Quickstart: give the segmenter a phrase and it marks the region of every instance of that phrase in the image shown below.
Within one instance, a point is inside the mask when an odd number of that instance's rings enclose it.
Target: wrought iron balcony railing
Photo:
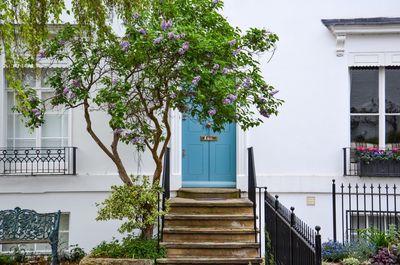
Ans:
[[[76,151],[77,147],[61,147],[57,148],[0,148],[0,176],[9,175],[33,175],[31,176],[40,175],[76,175]]]
[[[343,148],[343,175],[346,176],[359,176],[359,166],[355,156],[355,149],[346,147],[347,148]]]

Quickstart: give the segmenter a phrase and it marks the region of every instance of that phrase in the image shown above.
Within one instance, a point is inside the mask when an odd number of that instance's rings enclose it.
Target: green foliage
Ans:
[[[17,93],[17,110],[25,117],[27,126],[34,128],[43,124],[46,108],[57,106],[72,108],[82,107],[88,131],[95,141],[116,165],[124,183],[131,185],[118,154],[118,142],[131,145],[139,151],[149,148],[156,166],[152,182],[159,181],[162,170],[162,160],[171,137],[170,114],[174,109],[201,122],[211,122],[213,131],[221,131],[227,123],[235,123],[245,130],[259,125],[267,118],[278,113],[278,107],[284,102],[274,96],[279,92],[265,81],[257,59],[260,54],[274,49],[279,36],[264,29],[251,28],[245,32],[230,25],[221,12],[223,1],[216,3],[210,0],[178,0],[148,1],[112,0],[102,1],[74,0],[72,10],[78,23],[74,26],[66,24],[56,30],[54,38],[43,40],[39,52],[39,59],[61,64],[68,63],[68,68],[58,70],[50,76],[48,84],[54,91],[54,97],[38,103],[38,98],[33,90],[22,85],[18,78],[11,85]],[[108,125],[113,133],[111,150],[97,136],[91,125],[91,113],[93,109],[103,111],[109,118]],[[117,35],[107,23],[107,15],[112,9],[123,22],[125,33]]]
[[[348,251],[347,246],[340,243],[329,240],[328,242],[324,242],[322,245],[322,257],[324,261],[328,261],[337,262],[344,259],[348,257]]]
[[[372,243],[365,240],[360,239],[360,240],[351,243],[347,246],[348,256],[348,257],[357,259],[361,261],[365,261],[369,259],[376,251],[376,246]]]
[[[148,177],[144,176],[140,183],[138,177],[132,177],[133,186],[124,185],[111,187],[111,195],[103,202],[98,205],[99,209],[98,213],[97,220],[122,220],[125,222],[119,227],[119,232],[124,233],[132,233],[134,229],[139,229],[143,230],[154,225],[159,217],[165,214],[165,212],[158,212],[158,194],[161,190],[160,186],[151,184]]]
[[[356,258],[354,258],[350,257],[352,258],[347,258],[343,259],[342,264],[345,265],[359,265],[362,263]]]
[[[12,257],[15,262],[20,263],[26,262],[28,260],[27,255],[25,249],[21,248],[17,246],[18,247],[14,247],[13,250]]]
[[[110,242],[103,242],[94,248],[89,256],[95,257],[110,258],[124,258],[147,259],[153,259],[165,257],[167,251],[162,247],[158,248],[158,244],[157,240],[145,240],[138,238],[133,237],[123,238],[122,242],[117,241],[119,240],[114,240]]]
[[[268,265],[275,265],[275,259],[273,254],[272,251],[271,239],[269,234],[268,231],[265,230],[265,260],[266,260]]]
[[[388,247],[394,244],[395,245],[399,243],[399,234],[397,230],[396,229],[395,225],[389,225],[389,229],[386,231],[382,231],[377,228],[373,227],[372,227],[365,229],[360,230],[359,237],[373,244],[378,248],[383,247]]]
[[[6,255],[0,254],[0,264],[3,265],[14,265],[16,263],[12,257],[8,255]]]
[[[69,250],[67,251],[65,251],[59,255],[61,260],[66,261],[79,263],[86,255],[86,254],[83,248],[82,248],[77,245],[71,245]]]

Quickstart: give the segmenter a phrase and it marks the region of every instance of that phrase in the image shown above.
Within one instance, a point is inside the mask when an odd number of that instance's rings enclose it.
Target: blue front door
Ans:
[[[182,125],[182,169],[183,187],[236,187],[236,128],[235,124],[226,125],[224,131],[220,133],[215,133],[206,125],[201,124],[195,119],[184,117]]]

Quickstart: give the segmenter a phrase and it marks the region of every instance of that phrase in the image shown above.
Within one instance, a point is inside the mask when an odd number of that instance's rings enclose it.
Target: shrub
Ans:
[[[0,254],[0,264],[3,265],[14,265],[15,263],[15,262],[11,256],[5,255]]]
[[[132,180],[133,186],[124,185],[120,186],[112,186],[111,195],[103,202],[97,205],[99,207],[98,215],[96,220],[124,220],[124,223],[120,226],[119,231],[121,233],[131,233],[136,229],[141,229],[141,237],[148,239],[152,239],[153,225],[156,224],[159,217],[165,214],[164,212],[158,212],[158,194],[162,189],[157,185],[152,185],[149,180],[149,177],[143,176],[142,182],[139,181],[139,177],[132,176]]]
[[[163,247],[158,248],[158,243],[156,239],[149,240],[145,240],[140,238],[134,237],[126,237],[122,241],[114,240],[110,242],[106,242],[104,241],[94,248],[89,256],[95,257],[108,258],[124,258],[147,259],[155,259],[165,257],[166,252]]]
[[[59,255],[61,260],[66,261],[78,263],[86,256],[86,254],[83,248],[82,248],[77,245],[71,245],[69,250],[66,250],[64,251]]]
[[[375,245],[377,248],[382,247],[388,247],[394,244],[400,243],[399,242],[399,235],[396,229],[395,225],[389,225],[389,229],[386,231],[382,231],[377,228],[373,227],[372,227],[365,229],[360,230],[359,237]]]
[[[348,252],[347,247],[342,244],[331,240],[322,244],[322,256],[325,261],[330,261],[337,262],[344,259],[344,258],[348,257]]]
[[[373,255],[373,257],[368,261],[372,264],[370,265],[393,265],[397,264],[397,256],[389,252],[388,248],[382,248],[380,249],[379,249],[377,254]]]
[[[344,264],[342,265],[359,265],[362,263],[356,258],[347,258],[343,259],[342,263]]]
[[[360,261],[365,261],[369,259],[376,251],[376,246],[372,243],[371,243],[366,240],[360,240],[356,242],[353,242],[347,246],[348,256],[350,258],[354,258],[359,260]]]

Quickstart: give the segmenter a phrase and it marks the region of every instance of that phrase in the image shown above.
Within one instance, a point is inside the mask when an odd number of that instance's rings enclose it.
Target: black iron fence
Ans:
[[[0,176],[3,175],[76,175],[76,153],[77,147],[61,147],[59,148],[0,148]]]
[[[159,200],[158,208],[158,212],[163,211],[163,213],[166,209],[166,203],[167,201],[170,197],[170,148],[167,148],[166,152],[164,156],[163,168],[163,172],[161,182],[162,191],[158,194],[158,202]],[[158,246],[159,247],[163,239],[164,217],[164,216],[158,218],[157,232]]]
[[[388,185],[372,184],[368,185],[350,184],[344,185],[343,183],[338,186],[333,179],[332,184],[333,227],[333,237],[334,241],[338,240],[344,242],[353,241],[357,239],[361,230],[370,227],[374,227],[382,231],[387,230],[391,224],[398,227],[400,215],[400,209],[398,212],[397,207],[399,203],[400,196],[397,192],[397,185],[390,186]]]
[[[255,231],[257,229],[256,212],[258,203],[258,231],[260,232],[257,239],[257,231],[255,236],[255,240],[265,247],[265,259],[267,265],[322,265],[320,227],[311,228],[303,221],[294,214],[294,206],[289,210],[279,202],[278,196],[273,197],[268,191],[266,187],[257,187],[253,148],[248,149],[248,198],[253,202]]]

